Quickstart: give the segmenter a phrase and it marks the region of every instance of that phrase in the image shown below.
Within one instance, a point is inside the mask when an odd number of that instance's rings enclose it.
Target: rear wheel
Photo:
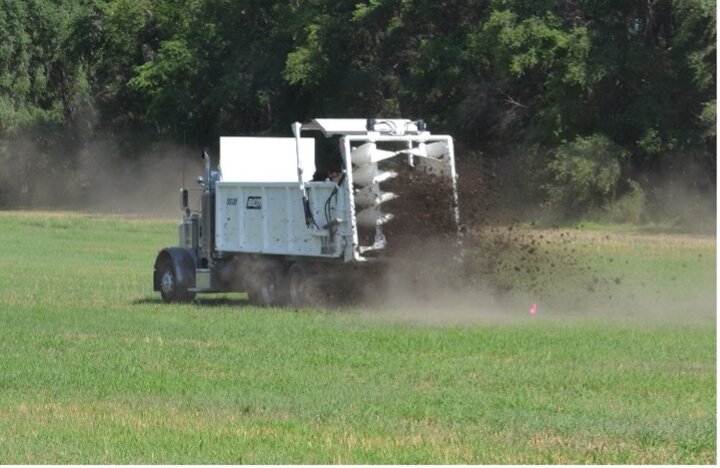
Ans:
[[[289,268],[288,293],[289,303],[294,307],[304,307],[315,304],[319,299],[316,288],[312,277],[313,275],[309,266],[304,263],[295,263]]]
[[[265,307],[278,306],[285,304],[287,300],[287,278],[284,270],[279,263],[273,263],[263,266],[256,272],[251,282],[251,286],[248,291],[248,295],[251,303]]]
[[[193,300],[195,296],[194,292],[189,291],[185,288],[179,285],[177,279],[177,275],[173,264],[170,260],[162,263],[159,269],[159,283],[161,296],[164,302],[168,303],[177,302],[189,302]]]

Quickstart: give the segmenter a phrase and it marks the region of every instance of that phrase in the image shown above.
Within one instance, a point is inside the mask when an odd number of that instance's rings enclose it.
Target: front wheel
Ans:
[[[168,303],[177,302],[189,302],[193,300],[195,296],[195,293],[188,290],[178,284],[176,271],[172,262],[166,261],[161,266],[159,270],[159,283],[161,296],[164,302]]]

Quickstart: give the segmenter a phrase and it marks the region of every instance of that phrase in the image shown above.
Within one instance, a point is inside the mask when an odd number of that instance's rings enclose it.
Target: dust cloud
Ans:
[[[368,316],[402,322],[431,325],[495,324],[520,324],[538,321],[617,323],[647,326],[715,326],[715,259],[703,259],[699,253],[694,260],[703,265],[691,269],[689,278],[666,278],[642,258],[645,254],[651,260],[655,254],[652,249],[627,261],[616,255],[605,257],[592,249],[614,251],[618,244],[646,246],[658,241],[664,244],[659,255],[677,256],[677,249],[695,248],[714,253],[715,241],[707,237],[675,236],[660,240],[655,236],[600,235],[558,230],[527,230],[505,227],[479,230],[465,236],[461,257],[442,240],[425,242],[409,248],[390,261],[377,288],[364,297]],[[670,258],[671,263],[680,262],[675,258]],[[683,290],[689,284],[694,290]]]
[[[120,146],[109,142],[97,141],[86,144],[73,155],[56,155],[28,140],[17,139],[7,145],[0,154],[0,159],[3,169],[0,173],[0,208],[79,210],[89,212],[141,216],[178,217],[180,212],[179,190],[183,185],[192,189],[196,187],[195,178],[203,173],[203,165],[198,152],[176,145],[162,144],[137,154],[125,154]]]
[[[383,278],[363,300],[377,313],[367,312],[372,316],[407,322],[439,325],[477,323],[521,323],[549,319],[665,325],[715,325],[715,238],[708,235],[653,235],[589,232],[578,228],[540,227],[530,223],[520,225],[506,222],[512,214],[496,212],[502,208],[489,202],[488,188],[479,169],[466,166],[461,174],[459,187],[461,215],[463,219],[461,244],[456,243],[457,231],[446,207],[451,203],[451,193],[445,181],[423,174],[400,175],[388,189],[401,195],[386,206],[397,216],[387,227],[388,253],[392,258],[383,272]],[[658,266],[675,270],[656,271]]]

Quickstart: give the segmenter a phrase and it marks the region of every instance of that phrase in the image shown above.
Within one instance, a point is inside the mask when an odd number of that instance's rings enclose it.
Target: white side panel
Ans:
[[[301,192],[296,183],[241,183],[224,181],[216,183],[216,242],[217,250],[223,252],[237,252],[318,257],[339,257],[343,254],[344,242],[343,233],[351,232],[349,225],[350,215],[339,211],[348,209],[349,204],[344,199],[344,191],[340,191],[331,201],[331,216],[345,220],[339,227],[334,242],[330,242],[329,232],[325,229],[306,226]],[[335,187],[334,183],[320,182],[313,182],[307,185],[311,208],[317,224],[322,227],[327,224],[324,211],[325,204]]]
[[[267,206],[272,208],[272,220],[265,216],[267,231],[265,235],[265,250],[280,252],[292,250],[291,240],[293,229],[290,229],[290,236],[288,236],[288,228],[291,221],[292,217],[288,210],[293,205],[292,200],[296,200],[295,208],[299,209],[302,207],[296,184],[291,187],[282,187],[267,189],[265,197],[267,201]]]
[[[220,171],[224,182],[298,182],[296,147],[296,140],[292,138],[243,137],[220,137]],[[301,138],[300,143],[300,157],[303,170],[303,181],[310,181],[315,171],[315,151],[313,138]]]

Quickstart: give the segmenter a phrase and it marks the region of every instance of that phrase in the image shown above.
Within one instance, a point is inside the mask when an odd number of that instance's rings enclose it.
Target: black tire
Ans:
[[[163,301],[167,303],[180,302],[189,302],[193,300],[195,296],[195,292],[189,291],[185,287],[178,286],[176,270],[172,262],[170,260],[162,263],[158,271],[159,283],[160,291]]]
[[[304,263],[295,263],[289,268],[288,279],[288,301],[291,306],[297,308],[305,307],[315,305],[319,302],[319,298],[317,292],[313,279],[313,274],[310,267]]]
[[[264,307],[283,306],[287,301],[287,279],[285,269],[278,263],[270,263],[259,268],[255,274],[248,289],[248,296],[251,303]]]

